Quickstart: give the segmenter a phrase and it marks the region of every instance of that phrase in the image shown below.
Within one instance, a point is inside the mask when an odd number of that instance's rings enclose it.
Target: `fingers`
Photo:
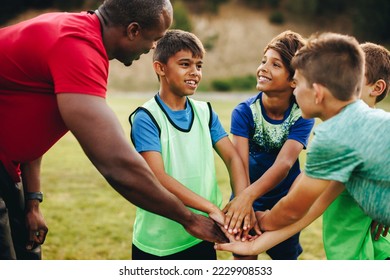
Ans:
[[[213,220],[219,225],[224,225],[225,220],[225,216],[224,213],[217,208],[218,211],[212,212],[209,213],[209,217]]]
[[[228,242],[233,242],[235,240],[235,236],[229,233],[228,232],[223,226],[220,226],[221,231],[225,234],[226,238],[228,238]]]
[[[216,225],[217,227],[218,234],[217,237],[217,243],[229,243],[230,239],[229,241],[228,235],[227,237],[222,230],[222,227],[220,227]]]
[[[383,229],[383,225],[380,224],[377,229],[374,239],[375,240],[379,240],[380,237],[382,233]]]
[[[378,224],[376,221],[372,221],[371,226],[371,234],[375,234],[374,233],[376,229]]]
[[[27,250],[31,250],[40,245],[44,243],[47,233],[47,229],[43,229],[39,230],[30,230],[29,233],[29,237],[27,242],[26,247]]]
[[[254,231],[256,235],[260,236],[262,233],[262,232],[258,223],[255,223],[254,227],[253,228]]]
[[[375,232],[374,240],[379,240],[380,236],[386,237],[389,231],[389,227],[379,223],[375,221],[372,221],[371,226],[371,234],[374,234]]]
[[[225,229],[227,229],[230,234],[237,234],[241,232],[241,230],[247,230],[251,227],[250,218],[248,215],[244,215],[240,213],[235,213],[227,212],[225,215]]]
[[[385,237],[386,237],[389,231],[389,227],[385,227],[385,229],[382,235]]]
[[[244,217],[243,226],[243,230],[250,230],[252,226],[251,215],[247,215]]]
[[[40,232],[35,230],[31,230],[30,232],[29,230],[29,239],[26,245],[26,249],[28,250],[32,250],[33,249],[40,244],[39,235],[40,237]]]
[[[231,206],[231,202],[229,202],[224,208],[222,211],[226,214],[225,215],[224,227],[228,230],[230,234],[234,234],[238,233],[238,230],[236,226],[237,220],[237,212],[230,208]]]

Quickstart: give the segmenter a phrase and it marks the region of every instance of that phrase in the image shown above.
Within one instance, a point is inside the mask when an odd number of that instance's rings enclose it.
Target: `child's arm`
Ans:
[[[224,137],[217,142],[213,147],[224,162],[228,170],[230,178],[230,182],[233,193],[236,195],[242,192],[249,184],[249,178],[248,174],[245,169],[242,159],[237,151],[228,137]],[[252,203],[242,203],[240,206],[240,212],[238,217],[243,224],[243,230],[248,231],[254,227],[257,232],[260,233],[254,213],[252,207]],[[229,219],[227,216],[224,220]],[[226,210],[226,206],[224,210]]]
[[[263,216],[259,222],[262,229],[267,231],[270,230],[276,230],[294,223],[302,218],[310,209],[316,200],[326,191],[330,188],[335,193],[340,194],[345,188],[343,184],[339,182],[317,179],[312,178],[303,173],[297,180],[292,190],[284,197],[270,210],[265,212]]]
[[[179,198],[185,205],[206,213],[210,216],[213,220],[222,225],[224,221],[224,215],[222,211],[215,205],[206,199],[192,191],[175,179],[166,173],[162,157],[160,153],[155,151],[149,151],[147,152],[142,152],[141,154],[148,164],[162,185],[169,191]]]
[[[257,255],[269,249],[282,242],[303,229],[309,225],[320,216],[339,194],[343,191],[344,187],[341,183],[333,182],[329,186],[318,198],[304,217],[292,224],[277,230],[264,232],[262,235],[253,241],[246,242],[238,241],[232,236],[229,235],[230,243],[222,244],[216,244],[215,249],[229,251],[237,254],[246,255]]]
[[[242,205],[246,205],[248,204],[252,206],[253,202],[258,198],[271,190],[287,176],[291,168],[296,161],[304,146],[300,142],[293,140],[287,140],[278,155],[274,163],[259,179],[244,190],[238,195],[225,207],[224,212],[227,210],[226,215],[229,218],[225,219],[225,227],[228,227],[229,232],[236,232],[242,223]]]

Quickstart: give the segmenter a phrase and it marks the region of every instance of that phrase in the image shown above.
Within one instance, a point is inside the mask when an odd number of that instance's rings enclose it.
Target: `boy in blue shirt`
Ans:
[[[130,122],[132,126],[131,138],[136,149],[146,161],[163,186],[178,197],[188,207],[193,211],[200,214],[208,215],[218,223],[222,225],[224,221],[224,215],[220,209],[222,201],[221,191],[217,187],[213,147],[227,166],[230,176],[232,187],[235,191],[245,188],[248,184],[243,165],[239,156],[235,150],[220,122],[217,115],[212,109],[209,103],[195,100],[188,97],[194,94],[202,77],[202,65],[205,52],[202,44],[194,34],[179,30],[171,30],[157,43],[153,58],[153,66],[160,82],[160,89],[158,93],[130,116]],[[132,259],[179,259],[184,260],[203,259],[216,259],[216,252],[213,247],[213,243],[200,240],[186,233],[182,226],[177,223],[137,207],[133,233]]]
[[[314,123],[314,119],[304,119],[293,95],[295,84],[293,80],[294,71],[291,67],[290,63],[296,51],[306,43],[300,34],[290,31],[285,31],[273,38],[265,48],[261,62],[256,72],[258,94],[237,105],[232,112],[231,132],[233,136],[232,140],[242,159],[251,185],[233,199],[226,208],[227,221],[232,217],[229,227],[234,228],[234,221],[236,217],[242,217],[246,210],[252,208],[256,211],[264,211],[273,207],[280,199],[286,195],[295,179],[300,173],[299,154],[307,145]],[[267,251],[268,255],[273,259],[297,259],[302,251],[298,233],[289,239]],[[257,259],[257,255],[244,257],[235,255],[236,259]],[[239,218],[237,224],[241,225]]]

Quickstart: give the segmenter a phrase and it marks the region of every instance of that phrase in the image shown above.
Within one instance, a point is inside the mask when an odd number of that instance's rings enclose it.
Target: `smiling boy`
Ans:
[[[169,30],[163,38],[158,41],[153,58],[153,66],[160,82],[160,89],[158,93],[130,116],[130,124],[132,125],[131,138],[136,149],[146,161],[163,186],[178,197],[188,207],[193,211],[200,214],[207,215],[222,225],[225,217],[220,208],[222,201],[221,193],[217,185],[213,147],[225,163],[230,175],[232,188],[236,190],[245,188],[248,184],[241,159],[231,143],[216,114],[209,103],[195,100],[188,97],[194,94],[202,77],[203,57],[205,53],[202,43],[194,34],[179,30]],[[179,259],[184,260],[203,259],[216,259],[216,253],[212,243],[195,238],[184,231],[181,225],[142,209],[138,207],[134,225],[133,236],[132,259]]]

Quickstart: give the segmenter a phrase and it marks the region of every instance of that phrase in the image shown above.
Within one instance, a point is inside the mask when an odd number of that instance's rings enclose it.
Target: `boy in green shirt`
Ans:
[[[209,216],[222,226],[225,217],[221,209],[222,197],[217,184],[213,148],[224,162],[229,172],[231,185],[235,192],[247,187],[248,182],[242,161],[221,124],[216,113],[212,109],[209,103],[195,100],[188,97],[194,94],[202,77],[202,70],[203,58],[205,52],[202,44],[194,34],[179,30],[169,30],[163,38],[158,41],[153,58],[153,66],[160,82],[160,89],[158,93],[130,116],[130,122],[132,126],[131,137],[136,149],[146,161],[163,186],[178,197],[182,202],[194,212]],[[213,247],[213,243],[200,240],[187,233],[180,224],[137,207],[133,233],[132,259],[152,260],[169,259],[191,260],[198,259],[205,260],[216,260],[216,252]]]
[[[382,260],[390,257],[390,236],[381,236],[382,225],[377,226],[376,222],[373,222],[371,218],[367,216],[347,191],[343,191],[326,210],[323,215],[323,239],[324,247],[327,259],[334,260],[348,259],[367,260]],[[376,104],[385,98],[388,92],[390,81],[390,52],[382,46],[371,43],[360,44],[365,54],[365,80],[362,92],[361,99],[371,107],[375,108]],[[341,214],[343,218],[340,219]]]

